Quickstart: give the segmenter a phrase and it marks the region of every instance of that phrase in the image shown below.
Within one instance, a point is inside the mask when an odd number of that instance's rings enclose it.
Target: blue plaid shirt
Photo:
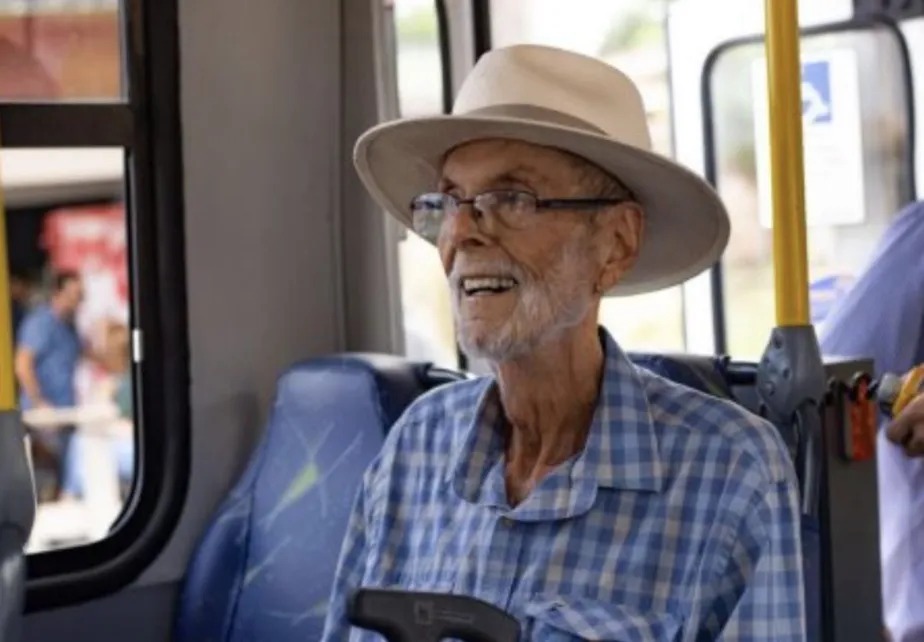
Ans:
[[[787,452],[774,427],[732,404],[687,389],[634,366],[605,332],[606,361],[601,393],[585,449],[545,478],[519,506],[509,507],[504,484],[504,422],[495,381],[489,377],[439,388],[417,401],[396,424],[364,478],[349,525],[332,594],[324,640],[374,640],[378,636],[348,626],[345,615],[346,597],[359,586],[469,594],[507,610],[520,620],[525,640],[719,640],[782,642],[805,639],[797,483]]]

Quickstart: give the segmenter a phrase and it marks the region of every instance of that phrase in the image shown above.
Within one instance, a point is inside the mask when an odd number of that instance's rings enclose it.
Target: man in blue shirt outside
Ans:
[[[56,408],[74,407],[76,403],[75,374],[84,349],[74,323],[75,317],[83,298],[83,286],[80,276],[72,272],[63,272],[57,276],[49,303],[39,306],[27,315],[23,321],[18,336],[15,364],[16,375],[20,385],[20,404],[22,410],[51,407]],[[62,493],[69,495],[80,494],[79,481],[74,475],[75,466],[69,459],[72,428],[66,428],[53,433],[35,430],[34,437],[59,460],[59,481]]]
[[[346,606],[351,592],[363,586],[467,594],[505,609],[520,620],[525,640],[718,640],[782,642],[805,640],[797,483],[786,449],[774,427],[736,405],[687,389],[634,366],[597,321],[601,296],[636,294],[677,284],[713,265],[726,244],[730,226],[723,204],[700,178],[653,152],[639,91],[624,74],[598,60],[547,47],[518,46],[492,50],[482,57],[463,85],[451,116],[402,120],[377,126],[359,138],[354,157],[359,175],[380,206],[437,247],[449,281],[458,337],[465,352],[489,362],[493,375],[439,388],[415,402],[389,432],[385,445],[365,475],[344,542],[323,637],[324,641],[377,639],[347,623]]]
[[[873,358],[876,376],[886,373],[902,374],[924,361],[924,203],[915,203],[903,210],[890,225],[869,263],[846,296],[838,302],[820,329],[820,343],[825,354]],[[905,409],[895,422],[879,432],[877,446],[881,562],[884,615],[893,642],[924,642],[924,457],[924,397]]]

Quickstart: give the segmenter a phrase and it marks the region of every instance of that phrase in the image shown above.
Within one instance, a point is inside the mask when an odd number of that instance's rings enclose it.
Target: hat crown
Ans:
[[[453,110],[453,115],[474,115],[487,112],[496,117],[526,118],[586,129],[643,150],[651,151],[651,139],[642,98],[635,84],[621,71],[597,59],[556,48],[533,45],[516,45],[489,51],[481,57],[460,88]]]
[[[433,190],[439,179],[443,161],[448,151],[474,140],[507,139],[563,150],[597,165],[629,186],[646,210],[646,233],[636,264],[607,295],[631,295],[676,285],[714,265],[727,243],[730,229],[727,212],[714,190],[696,174],[664,156],[652,152],[645,110],[638,89],[624,73],[598,60],[549,47],[520,45],[492,51],[484,55],[463,83],[452,114],[395,120],[372,127],[360,137],[353,152],[357,171],[373,198],[403,225],[413,226],[409,204],[416,195]]]

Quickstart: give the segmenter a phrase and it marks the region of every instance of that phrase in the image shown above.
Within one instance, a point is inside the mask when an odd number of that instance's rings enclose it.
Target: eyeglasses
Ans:
[[[479,194],[471,199],[460,199],[445,193],[430,193],[421,195],[413,199],[410,206],[414,229],[421,237],[436,244],[446,216],[457,214],[462,205],[472,205],[475,212],[480,215],[487,216],[509,228],[520,229],[527,227],[534,221],[539,210],[591,210],[610,205],[616,205],[636,200],[631,195],[621,198],[588,198],[542,199],[528,192],[513,190],[495,190]]]

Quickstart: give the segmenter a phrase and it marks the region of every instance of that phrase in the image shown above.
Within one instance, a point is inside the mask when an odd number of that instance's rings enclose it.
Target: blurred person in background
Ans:
[[[48,303],[39,305],[24,317],[18,332],[15,359],[15,373],[20,389],[20,407],[22,411],[37,409],[73,407],[76,403],[75,374],[83,349],[74,321],[84,296],[82,280],[75,272],[62,272],[55,277],[52,294]],[[56,469],[55,487],[51,494],[54,498],[73,490],[77,483],[68,453],[74,426],[64,426],[53,430],[37,430],[32,432],[37,466],[50,466]]]
[[[86,364],[87,368],[77,387],[79,405],[88,408],[112,407],[116,413],[113,418],[94,422],[95,426],[102,429],[83,434],[79,431],[74,437],[72,447],[72,461],[78,472],[76,476],[80,483],[74,490],[76,498],[85,499],[87,481],[91,476],[94,459],[91,449],[96,447],[100,456],[108,458],[117,476],[116,480],[120,496],[124,497],[133,477],[134,459],[132,399],[130,360],[130,332],[124,323],[105,319],[99,327],[98,345],[99,351],[96,358]]]
[[[110,322],[107,326],[104,344],[105,361],[103,365],[107,373],[107,380],[101,391],[108,402],[116,406],[118,415],[112,426],[112,434],[111,451],[116,467],[121,494],[124,497],[133,477],[134,460],[133,408],[131,370],[130,331],[124,323]]]

